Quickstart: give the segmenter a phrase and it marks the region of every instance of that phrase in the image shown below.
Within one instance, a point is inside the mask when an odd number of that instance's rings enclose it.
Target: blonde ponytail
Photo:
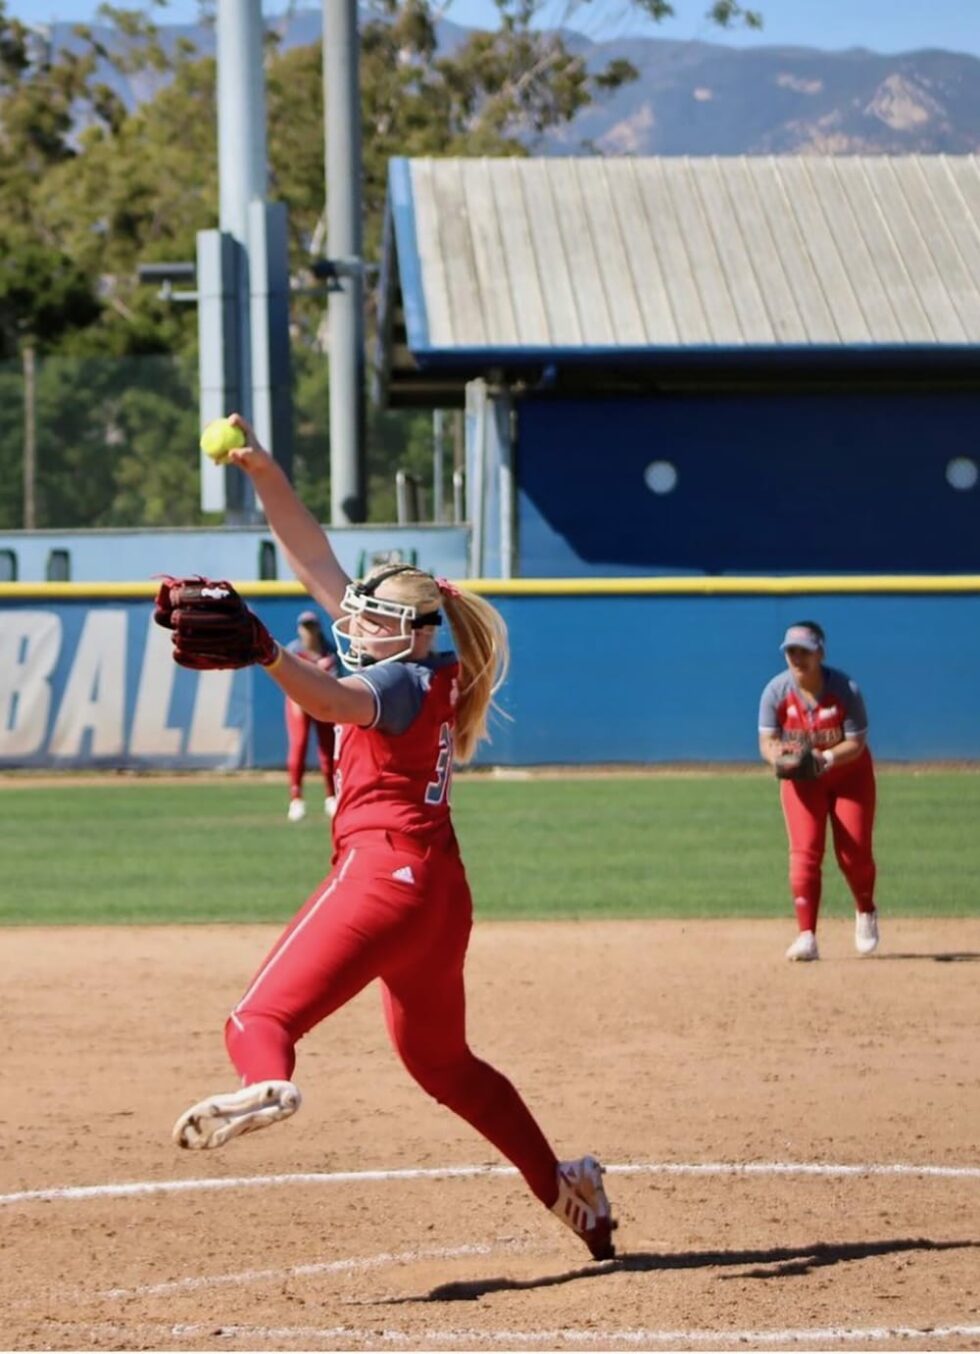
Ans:
[[[492,698],[504,681],[509,667],[509,646],[505,622],[496,608],[476,594],[461,591],[439,579],[443,607],[448,618],[460,667],[459,699],[456,709],[456,760],[462,764],[471,760],[480,741],[489,738],[488,721],[490,710],[496,706]]]

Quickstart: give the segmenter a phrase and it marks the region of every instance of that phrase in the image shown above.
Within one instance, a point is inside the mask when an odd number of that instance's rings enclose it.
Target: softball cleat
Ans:
[[[860,955],[869,955],[877,949],[879,942],[877,911],[873,910],[869,912],[856,912],[855,923],[855,948]]]
[[[616,1226],[602,1180],[603,1168],[594,1157],[586,1156],[575,1161],[558,1163],[558,1198],[551,1210],[585,1243],[594,1259],[603,1260],[615,1258],[615,1248],[612,1242],[612,1233]]]
[[[178,1118],[172,1133],[175,1144],[189,1150],[200,1150],[220,1147],[233,1138],[257,1130],[294,1114],[301,1104],[301,1094],[291,1081],[270,1080],[256,1083],[232,1093],[210,1097],[194,1105]]]
[[[290,801],[287,813],[287,817],[290,822],[298,822],[303,820],[306,815],[306,805],[302,798],[294,798]]]
[[[799,962],[815,961],[819,959],[819,953],[815,933],[809,929],[799,933],[796,939],[788,948],[785,955],[787,960]]]

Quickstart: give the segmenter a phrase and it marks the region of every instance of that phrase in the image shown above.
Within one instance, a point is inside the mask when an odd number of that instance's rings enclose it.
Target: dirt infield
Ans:
[[[470,961],[472,1045],[516,1080],[563,1156],[594,1150],[615,1167],[608,1186],[621,1222],[618,1260],[596,1266],[511,1174],[469,1171],[443,1179],[424,1172],[500,1164],[490,1147],[411,1084],[385,1043],[377,992],[370,989],[303,1042],[297,1076],[307,1100],[296,1119],[208,1154],[179,1153],[169,1142],[170,1124],[191,1099],[232,1085],[220,1035],[224,1018],[274,934],[269,927],[13,930],[2,933],[0,1019],[6,1036],[0,1130],[0,1305],[6,1349],[549,1349],[777,1348],[980,1349],[980,996],[980,920],[887,921],[881,956],[855,959],[849,923],[828,921],[820,964],[794,967],[781,960],[791,922],[478,924]]]

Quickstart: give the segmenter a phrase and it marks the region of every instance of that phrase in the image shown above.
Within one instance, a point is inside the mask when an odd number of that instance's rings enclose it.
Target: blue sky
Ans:
[[[859,46],[882,52],[895,52],[924,47],[939,47],[980,56],[980,0],[752,0],[766,18],[763,34],[736,32],[725,34],[703,19],[709,0],[674,0],[676,18],[656,26],[637,17],[627,0],[545,0],[543,18],[550,23],[563,21],[595,38],[614,37],[640,32],[685,40],[696,39],[723,41],[739,45],[790,44],[836,49]],[[91,21],[95,16],[99,0],[7,0],[7,13],[35,21]],[[492,24],[495,12],[490,0],[452,0],[446,7],[447,16],[464,25]],[[159,12],[160,21],[192,21],[198,14],[197,0],[172,0]],[[287,0],[265,0],[263,7],[267,15],[281,14]],[[298,4],[299,8],[318,8],[317,4]]]

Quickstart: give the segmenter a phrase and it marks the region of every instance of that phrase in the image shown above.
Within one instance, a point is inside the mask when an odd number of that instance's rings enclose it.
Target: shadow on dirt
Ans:
[[[807,1246],[750,1250],[683,1252],[675,1254],[643,1253],[625,1254],[614,1259],[560,1273],[522,1280],[503,1277],[456,1281],[439,1285],[426,1293],[378,1300],[377,1305],[400,1305],[405,1303],[475,1301],[489,1294],[506,1291],[535,1290],[618,1273],[651,1272],[698,1268],[739,1267],[742,1273],[722,1275],[726,1279],[768,1279],[805,1275],[818,1268],[885,1255],[918,1251],[944,1251],[980,1247],[980,1241],[934,1241],[923,1237],[854,1243],[816,1243]]]
[[[980,952],[915,953],[889,953],[879,954],[874,957],[875,964],[884,960],[929,960],[939,963],[972,962],[980,961]]]

